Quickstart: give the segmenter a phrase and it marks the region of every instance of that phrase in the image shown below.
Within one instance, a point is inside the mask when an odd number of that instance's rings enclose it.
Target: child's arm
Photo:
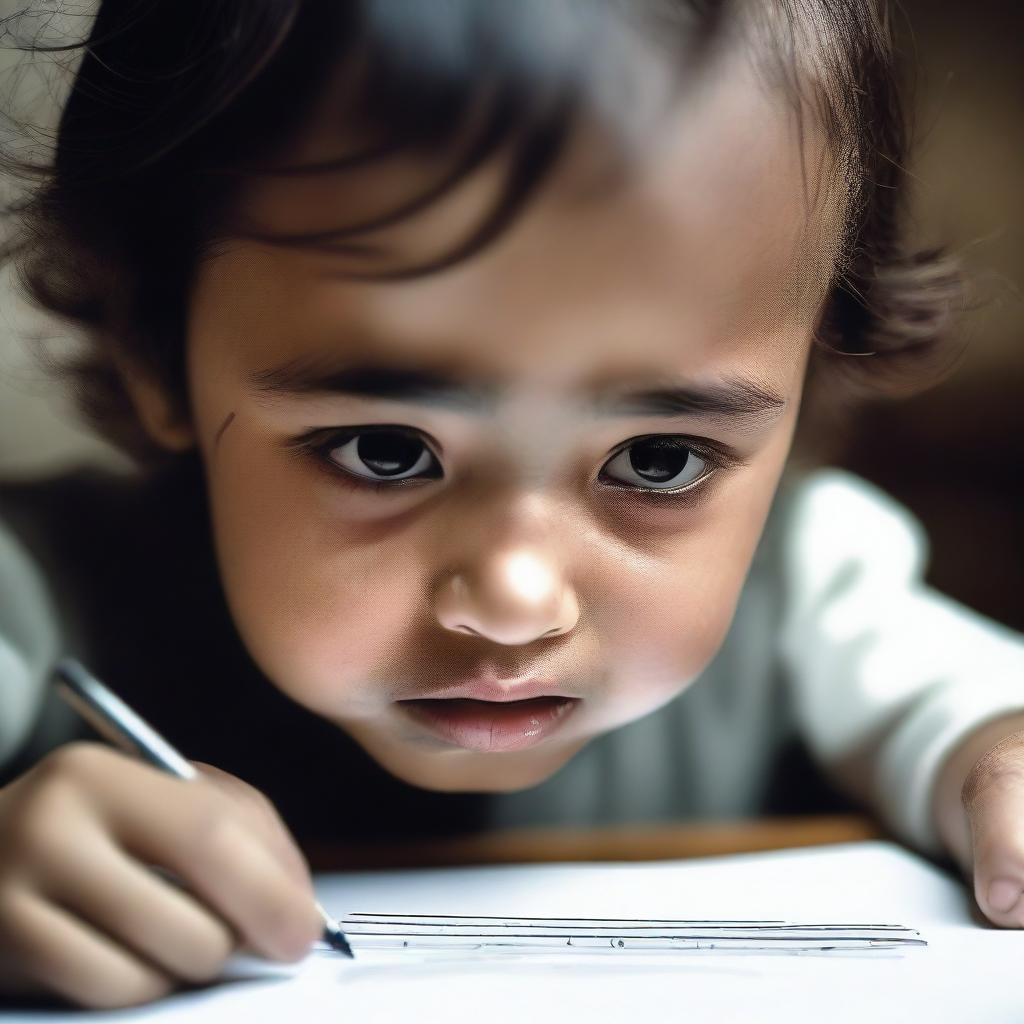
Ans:
[[[41,574],[24,547],[0,519],[0,780],[4,765],[11,762],[24,745],[34,727],[42,707],[47,672],[60,653],[61,633],[55,608]]]
[[[810,476],[789,506],[783,542],[783,569],[788,592],[781,637],[782,653],[803,734],[821,762],[853,793],[872,806],[896,835],[932,856],[952,856],[967,870],[973,861],[968,822],[979,844],[979,826],[987,829],[984,857],[978,862],[979,882],[987,887],[990,871],[1024,854],[1024,847],[1006,783],[1016,746],[1009,743],[989,765],[991,781],[977,790],[970,820],[960,808],[960,791],[980,756],[1024,722],[1024,638],[934,591],[923,582],[927,546],[921,528],[907,511],[873,487],[845,473],[830,471]],[[992,912],[990,901],[979,904],[997,924],[1023,923]]]

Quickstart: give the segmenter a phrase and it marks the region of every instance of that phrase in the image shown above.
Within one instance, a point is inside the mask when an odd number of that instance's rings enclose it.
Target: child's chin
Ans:
[[[552,741],[529,750],[509,752],[484,752],[423,746],[402,741],[378,743],[367,737],[355,736],[358,741],[375,761],[397,778],[419,788],[441,792],[511,792],[531,788],[544,782],[566,764],[586,744],[586,738],[557,744]]]

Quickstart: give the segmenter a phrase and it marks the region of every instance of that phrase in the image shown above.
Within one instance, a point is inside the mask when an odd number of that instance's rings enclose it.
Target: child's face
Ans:
[[[724,637],[790,447],[814,325],[827,283],[830,226],[821,212],[808,220],[797,136],[790,114],[750,78],[736,73],[664,125],[660,149],[616,189],[588,194],[578,159],[568,159],[506,235],[479,255],[445,272],[405,282],[366,283],[331,275],[338,257],[237,241],[201,266],[189,315],[189,370],[194,434],[206,464],[219,564],[231,611],[254,659],[284,693],[348,731],[386,768],[414,784],[436,789],[511,790],[544,780],[592,738],[652,711],[684,690],[712,659]],[[359,180],[279,179],[244,192],[242,208],[277,228],[306,229],[346,222],[427,172],[408,158]],[[425,259],[477,220],[496,181],[489,173],[386,237],[404,257]],[[298,156],[337,153],[326,128]],[[397,372],[340,376],[370,366]],[[317,451],[289,447],[305,435]],[[646,401],[645,392],[681,393]]]

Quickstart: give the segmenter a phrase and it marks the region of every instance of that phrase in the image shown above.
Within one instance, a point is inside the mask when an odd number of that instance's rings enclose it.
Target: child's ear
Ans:
[[[193,426],[187,415],[182,413],[164,386],[155,379],[154,375],[134,362],[115,355],[114,360],[119,374],[141,424],[150,438],[161,447],[174,451],[184,451],[196,445],[196,436]]]

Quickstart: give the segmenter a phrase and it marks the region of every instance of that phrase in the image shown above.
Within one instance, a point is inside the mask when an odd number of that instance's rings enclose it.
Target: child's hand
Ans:
[[[270,958],[288,961],[300,959],[323,930],[306,863],[268,800],[241,780],[203,765],[201,780],[182,781],[99,744],[77,743],[59,749],[0,792],[0,992],[49,992],[90,1007],[119,1007],[159,998],[179,984],[213,979],[240,943]],[[187,892],[150,870],[149,865],[165,869],[181,880]]]
[[[1024,732],[1017,732],[1008,736],[987,751],[974,765],[967,776],[962,793],[963,805],[969,817],[973,847],[973,870],[975,894],[980,907],[992,922],[1003,927],[1024,927]]]

